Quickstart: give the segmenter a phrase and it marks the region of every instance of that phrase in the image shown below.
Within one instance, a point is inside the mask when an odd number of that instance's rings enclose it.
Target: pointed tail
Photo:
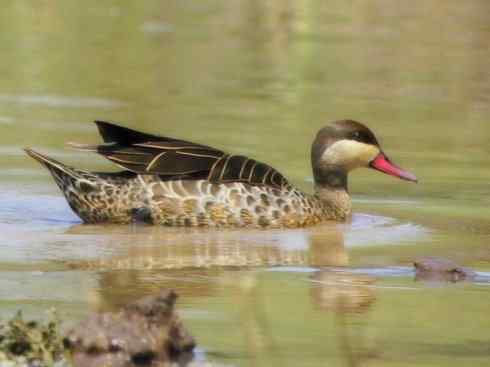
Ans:
[[[65,184],[66,186],[67,181],[76,180],[80,178],[80,174],[75,170],[58,161],[47,156],[37,152],[29,148],[25,148],[24,151],[30,156],[36,160],[44,166],[50,171],[58,185],[63,191]]]
[[[125,194],[135,189],[140,190],[144,194],[145,187],[136,188],[133,181],[137,175],[128,171],[109,173],[90,172],[70,167],[58,161],[26,147],[25,152],[44,166],[49,170],[72,210],[86,223],[97,223],[106,222],[127,223],[139,217],[139,209],[147,205],[142,199],[126,199]],[[119,194],[120,190],[123,194],[123,201]],[[144,216],[149,215],[145,210]]]

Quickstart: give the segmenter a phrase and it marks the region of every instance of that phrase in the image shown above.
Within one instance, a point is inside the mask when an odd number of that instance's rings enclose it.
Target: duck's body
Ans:
[[[29,154],[46,165],[51,172],[74,212],[86,223],[128,223],[136,221],[172,226],[267,227],[298,227],[315,224],[327,220],[343,220],[350,214],[350,205],[338,213],[321,201],[318,196],[307,194],[288,184],[283,187],[272,187],[261,185],[253,185],[241,182],[215,183],[203,179],[195,180],[183,179],[165,180],[155,175],[140,175],[128,171],[116,174],[92,173],[68,167],[50,158],[28,149]]]
[[[377,145],[358,142],[348,149],[357,149],[360,157],[346,158],[345,145],[333,145],[343,139],[333,139],[334,132],[321,130],[317,136],[312,149],[312,161],[315,180],[315,194],[309,195],[291,185],[278,171],[267,165],[243,156],[233,156],[213,148],[180,140],[145,134],[105,122],[97,122],[100,132],[106,143],[99,146],[76,146],[80,149],[96,151],[127,170],[114,173],[93,173],[69,167],[55,160],[29,149],[25,151],[49,169],[74,212],[86,223],[128,223],[136,221],[172,226],[263,227],[300,227],[330,220],[344,221],[351,213],[351,204],[347,189],[347,171],[365,163],[370,163],[382,153]],[[354,128],[367,129],[363,125],[353,122],[339,122]],[[340,155],[344,160],[343,165],[332,164],[331,159],[339,159]],[[406,176],[395,174],[400,177],[413,180],[413,176]]]

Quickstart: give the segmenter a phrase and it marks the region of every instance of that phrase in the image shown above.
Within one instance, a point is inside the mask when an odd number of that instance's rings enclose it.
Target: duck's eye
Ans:
[[[360,140],[361,136],[361,135],[358,131],[354,131],[356,132],[351,133],[351,139],[356,140]]]

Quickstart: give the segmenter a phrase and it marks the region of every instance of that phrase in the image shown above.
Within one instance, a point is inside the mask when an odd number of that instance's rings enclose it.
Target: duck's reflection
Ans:
[[[238,268],[284,266],[308,266],[312,267],[331,266],[345,266],[349,262],[343,241],[343,233],[333,224],[306,230],[260,231],[226,231],[190,229],[185,230],[179,229],[144,226],[125,227],[121,226],[90,226],[80,225],[70,228],[68,234],[75,235],[95,236],[100,243],[99,254],[93,254],[70,262],[71,267],[105,270],[127,269],[134,270],[154,270],[224,268]]]
[[[313,303],[318,310],[334,314],[336,339],[339,345],[339,349],[348,366],[363,366],[367,359],[372,357],[375,353],[367,347],[365,333],[368,322],[366,315],[376,301],[376,295],[373,286],[376,279],[370,276],[354,274],[343,271],[324,270],[314,273],[311,277],[312,285],[310,289],[310,293]]]
[[[310,289],[310,293],[314,304],[318,309],[325,311],[331,311],[341,313],[362,313],[368,310],[376,300],[375,293],[371,285],[375,282],[375,278],[368,276],[354,274],[342,271],[333,271],[327,270],[315,272],[311,277],[312,285]]]
[[[92,237],[98,242],[97,254],[91,253],[78,259],[67,261],[71,269],[99,271],[99,280],[98,301],[91,297],[98,306],[107,307],[120,304],[139,295],[145,295],[163,287],[175,288],[181,295],[202,297],[210,294],[223,280],[221,274],[226,271],[279,266],[307,267],[342,266],[348,265],[348,258],[343,241],[343,233],[334,223],[306,230],[260,231],[261,230],[234,231],[169,228],[149,226],[95,226],[79,225],[71,227],[67,233],[73,236]]]

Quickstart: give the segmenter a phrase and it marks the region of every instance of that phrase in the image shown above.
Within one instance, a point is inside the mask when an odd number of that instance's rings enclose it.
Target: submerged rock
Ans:
[[[462,267],[450,260],[442,258],[432,257],[422,257],[414,260],[415,274],[415,281],[447,281],[451,282],[466,281],[474,279],[476,277],[476,273],[472,270],[468,268]]]
[[[96,367],[104,366],[108,367],[157,366],[168,366],[173,361],[192,356],[192,351],[195,346],[195,340],[184,327],[174,308],[177,297],[176,293],[172,291],[163,291],[155,296],[149,296],[127,306],[117,313],[94,313],[65,335],[64,346],[72,352],[74,366],[79,367]]]

